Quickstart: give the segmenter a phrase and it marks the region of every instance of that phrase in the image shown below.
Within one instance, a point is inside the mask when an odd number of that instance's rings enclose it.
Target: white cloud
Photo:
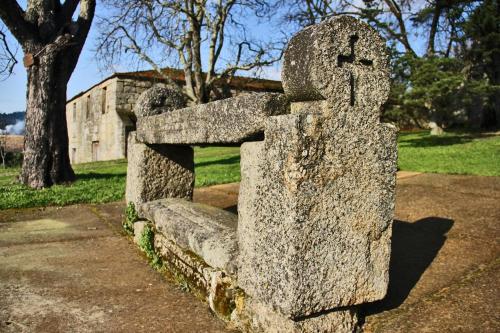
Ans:
[[[4,130],[0,129],[0,134],[3,135],[20,135],[24,134],[25,128],[25,121],[18,120],[15,124],[6,126]]]

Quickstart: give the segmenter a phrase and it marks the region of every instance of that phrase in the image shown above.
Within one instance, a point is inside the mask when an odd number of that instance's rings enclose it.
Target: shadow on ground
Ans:
[[[107,179],[122,178],[126,177],[126,173],[102,173],[86,172],[88,173],[77,174],[76,177],[77,180],[90,180]]]
[[[238,214],[238,207],[237,205],[233,205],[228,207],[222,208],[225,210],[232,213],[237,214]]]
[[[367,316],[396,308],[403,303],[422,275],[432,262],[445,242],[447,232],[452,228],[454,221],[449,219],[437,217],[428,217],[412,223],[396,220],[393,225],[392,248],[392,252],[390,264],[390,277],[387,296],[383,300],[367,304],[362,307],[363,314]]]
[[[413,138],[410,140],[404,139],[400,142],[401,146],[418,148],[423,147],[430,147],[447,146],[459,144],[464,144],[480,138],[482,139],[496,136],[496,134],[480,133],[469,133],[464,135],[442,136],[427,136],[419,138]]]

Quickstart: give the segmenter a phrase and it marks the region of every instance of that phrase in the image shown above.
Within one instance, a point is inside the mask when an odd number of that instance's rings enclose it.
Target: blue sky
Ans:
[[[15,68],[13,75],[5,80],[0,82],[0,112],[8,113],[16,111],[20,111],[25,109],[26,97],[26,72],[22,64],[23,51],[19,49],[17,55],[18,63]],[[94,61],[95,56],[91,50],[95,33],[93,30],[92,34],[85,45],[76,68],[69,82],[67,94],[70,97],[87,88],[110,74],[100,72]]]
[[[69,98],[86,89],[110,75],[113,71],[109,70],[101,71],[97,65],[96,58],[94,51],[98,29],[94,22],[76,68],[68,84],[67,96]],[[11,38],[11,45],[18,49],[17,56],[19,62],[16,66],[13,75],[4,81],[0,81],[0,112],[8,113],[12,112],[25,110],[26,96],[26,72],[22,64],[22,51],[17,45],[13,38]],[[267,22],[257,22],[254,18],[248,19],[246,23],[250,26],[249,30],[252,35],[263,35],[268,37],[274,33],[278,33],[278,29]],[[262,73],[260,77],[278,80],[280,79],[280,68],[279,64],[270,68],[266,68]],[[120,64],[115,64],[120,71],[133,71],[139,69],[135,66]],[[96,15],[105,15],[106,13],[98,3]],[[25,8],[26,0],[18,0],[19,4]],[[417,48],[421,48],[420,42],[416,39]],[[245,74],[238,73],[240,76]],[[149,67],[145,65],[144,69]]]
[[[23,52],[12,37],[10,39],[10,44],[15,50],[17,47],[17,57],[18,63],[15,68],[13,75],[3,81],[0,81],[0,112],[8,113],[12,112],[25,110],[26,100],[26,85],[27,81],[26,72],[22,64]],[[96,27],[93,25],[88,39],[85,45],[76,68],[68,84],[68,98],[87,88],[110,74],[111,73],[101,73],[94,63],[95,56],[91,50],[93,46],[96,34]],[[18,0],[18,2],[24,9],[26,5],[26,0]]]
[[[91,86],[112,74],[112,70],[100,70],[96,61],[96,56],[94,52],[98,29],[96,24],[97,18],[95,18],[78,63],[68,84],[67,97],[70,98],[80,92],[85,90]],[[26,72],[22,64],[23,52],[15,41],[11,35],[10,45],[17,49],[17,57],[18,63],[15,68],[13,75],[3,81],[0,81],[0,113],[8,113],[25,110],[26,100]],[[264,70],[261,77],[266,78],[280,80],[280,74],[279,65]],[[253,29],[253,33],[261,33],[264,31],[269,35],[269,26],[264,26],[252,21]],[[115,64],[119,71],[133,71],[138,70],[137,66],[133,66],[125,64]],[[101,8],[98,1],[98,6],[96,12],[96,16],[105,14]],[[26,0],[18,0],[18,2],[24,9],[26,5]],[[149,69],[148,65],[140,69]],[[245,75],[241,73],[237,75]]]

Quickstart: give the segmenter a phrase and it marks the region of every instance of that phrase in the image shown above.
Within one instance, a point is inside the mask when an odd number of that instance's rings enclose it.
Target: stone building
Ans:
[[[129,133],[135,129],[135,117],[132,110],[136,100],[141,93],[156,83],[164,81],[155,71],[142,71],[138,72],[116,73],[68,100],[66,110],[68,129],[70,158],[72,163],[81,163],[125,158],[127,154],[127,138]],[[244,93],[279,92],[283,91],[281,83],[277,81],[240,77],[234,77],[232,81],[221,88],[230,96],[234,96]],[[165,69],[166,74],[182,86],[184,82],[184,71],[173,69]]]

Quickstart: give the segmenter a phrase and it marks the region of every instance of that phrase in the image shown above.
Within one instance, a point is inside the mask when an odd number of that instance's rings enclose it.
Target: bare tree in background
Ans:
[[[33,188],[41,188],[74,180],[75,176],[70,164],[68,152],[68,138],[65,108],[67,84],[75,67],[87,36],[94,16],[96,0],[67,0],[62,3],[58,0],[28,0],[25,11],[15,0],[0,0],[0,18],[20,45],[24,53],[24,64],[28,74],[27,95],[26,128],[23,163],[20,178],[23,183]],[[11,64],[7,62],[3,69],[11,72]],[[13,56],[4,43],[2,50]],[[79,6],[79,13],[76,21],[72,19]]]
[[[138,59],[148,64],[168,81],[173,82],[161,69],[167,65],[181,67],[185,75],[185,92],[190,100],[196,103],[204,103],[214,98],[220,98],[223,93],[215,83],[229,82],[237,71],[245,71],[257,69],[272,64],[280,59],[283,44],[263,43],[247,38],[244,21],[255,12],[265,10],[266,6],[264,1],[236,0],[220,0],[216,1],[200,0],[133,0],[124,2],[120,0],[102,0],[107,4],[112,15],[101,19],[99,24],[102,34],[98,44],[98,52],[110,65],[126,52],[130,52]],[[230,59],[226,57],[232,51]]]
[[[16,57],[16,53],[11,47],[8,42],[6,33],[3,26],[0,26],[0,79],[5,79],[9,77],[13,72],[14,68],[17,63]]]
[[[417,57],[417,53],[411,41],[411,35],[418,33],[421,39],[425,38],[426,56],[431,56],[437,53],[449,57],[454,44],[458,43],[461,31],[459,23],[467,17],[468,13],[465,9],[469,5],[480,2],[476,0],[458,0],[454,1],[442,0],[429,0],[425,2],[418,2],[410,0],[367,0],[362,2],[353,0],[279,0],[279,5],[285,12],[284,21],[296,24],[300,28],[317,23],[332,16],[343,15],[352,15],[364,20],[375,28],[389,41],[401,45],[406,54]]]

